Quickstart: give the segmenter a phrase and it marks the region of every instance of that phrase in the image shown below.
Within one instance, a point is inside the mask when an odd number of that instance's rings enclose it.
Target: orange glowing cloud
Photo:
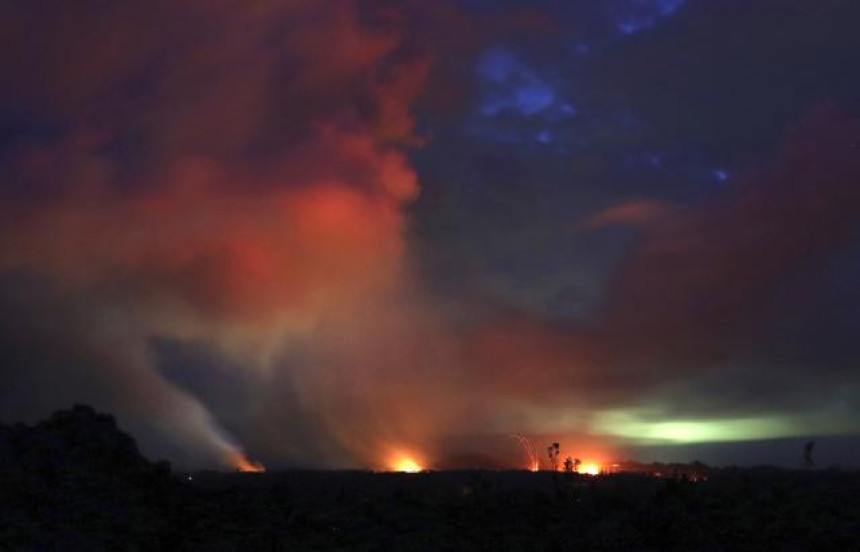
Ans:
[[[652,200],[639,200],[625,203],[611,207],[590,217],[581,223],[579,227],[589,230],[597,230],[605,227],[621,225],[626,226],[634,226],[643,225],[654,221],[667,214],[670,208],[666,203]]]
[[[47,139],[21,145],[11,154],[0,201],[0,271],[25,274],[64,297],[75,297],[90,314],[113,321],[109,330],[123,332],[136,351],[134,359],[117,353],[115,370],[128,380],[113,390],[120,395],[146,377],[172,387],[155,368],[140,362],[153,338],[204,344],[251,368],[252,377],[278,379],[285,386],[304,386],[313,396],[325,396],[331,384],[316,378],[326,367],[272,368],[271,359],[287,348],[336,349],[339,337],[324,335],[328,326],[341,323],[347,332],[384,309],[376,303],[391,300],[409,282],[404,262],[405,207],[418,196],[420,185],[403,149],[419,143],[409,109],[428,72],[428,56],[407,45],[408,28],[398,9],[381,9],[377,24],[355,2],[313,3],[273,0],[251,3],[156,0],[148,3],[118,2],[107,8],[87,1],[72,8],[38,0],[27,7],[0,5],[0,30],[5,38],[0,65],[17,75],[13,86],[0,91],[0,100],[53,118],[64,131]],[[215,459],[234,448],[212,417],[194,427],[205,433]],[[177,389],[175,400],[186,410],[205,407]],[[139,406],[122,408],[131,417],[162,418]],[[87,341],[106,342],[103,329],[94,329]],[[235,455],[234,465],[251,469],[254,465]],[[31,53],[32,64],[20,64],[23,50]],[[34,44],[36,32],[46,38]],[[70,20],[77,32],[67,33]]]

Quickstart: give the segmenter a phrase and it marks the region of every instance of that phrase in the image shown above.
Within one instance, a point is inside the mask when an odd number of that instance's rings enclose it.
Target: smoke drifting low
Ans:
[[[599,213],[582,228],[593,232],[614,224],[636,224],[641,238],[607,287],[605,301],[592,325],[575,325],[461,297],[439,298],[425,289],[409,236],[409,208],[421,195],[409,152],[424,140],[415,131],[412,112],[423,91],[444,89],[446,82],[430,82],[434,53],[414,41],[415,13],[426,13],[421,3],[279,0],[32,1],[0,4],[0,67],[7,83],[0,90],[10,137],[0,157],[0,343],[5,351],[0,418],[33,418],[77,401],[115,412],[124,426],[140,437],[145,451],[196,466],[229,464],[243,450],[269,464],[384,468],[389,458],[407,456],[427,464],[452,451],[451,439],[502,434],[508,455],[519,455],[510,433],[541,435],[582,434],[598,411],[637,406],[644,393],[665,391],[664,384],[710,374],[716,363],[737,353],[748,360],[758,354],[745,339],[750,325],[767,340],[780,308],[764,298],[787,275],[803,279],[812,261],[846,243],[854,227],[844,221],[858,214],[858,158],[845,147],[860,140],[858,123],[834,108],[817,111],[788,138],[773,167],[751,174],[737,191],[691,210],[645,201]]]

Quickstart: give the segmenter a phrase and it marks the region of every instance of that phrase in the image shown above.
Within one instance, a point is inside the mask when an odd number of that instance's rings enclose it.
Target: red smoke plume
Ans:
[[[64,295],[80,297],[86,308],[116,318],[140,351],[151,338],[206,341],[246,364],[263,369],[286,342],[304,338],[329,315],[371,304],[403,281],[403,206],[418,196],[417,179],[400,146],[416,142],[408,104],[421,87],[428,65],[424,54],[405,48],[406,29],[397,10],[345,2],[315,3],[274,0],[252,3],[230,1],[80,2],[73,5],[46,1],[0,5],[1,67],[16,78],[0,92],[0,99],[41,115],[55,133],[19,146],[4,177],[0,210],[0,269],[29,273]],[[169,386],[152,368],[145,378],[120,364],[128,385]],[[177,388],[165,397],[187,411],[201,408],[198,402]],[[212,452],[220,457],[229,446],[214,425],[209,434]],[[131,367],[147,360],[129,357],[117,362]],[[103,341],[101,330],[93,327],[91,341]],[[160,418],[151,410],[142,417]]]

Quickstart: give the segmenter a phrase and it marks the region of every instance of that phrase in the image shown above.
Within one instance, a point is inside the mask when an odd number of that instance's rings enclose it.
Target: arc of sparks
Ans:
[[[528,459],[528,469],[533,472],[539,471],[539,458],[533,445],[527,437],[515,434],[510,436],[511,438],[515,439],[520,447],[526,455]]]

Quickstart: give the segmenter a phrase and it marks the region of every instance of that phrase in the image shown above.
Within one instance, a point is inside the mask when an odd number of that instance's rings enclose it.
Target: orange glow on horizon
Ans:
[[[243,473],[264,473],[266,470],[265,466],[261,463],[257,461],[253,461],[249,459],[242,453],[236,453],[232,459],[232,463],[236,470]]]
[[[601,474],[601,468],[599,464],[592,462],[587,462],[582,464],[579,471],[583,474],[595,476]]]
[[[388,467],[390,471],[406,473],[418,473],[424,470],[423,464],[412,455],[405,453],[394,453],[391,457]]]

